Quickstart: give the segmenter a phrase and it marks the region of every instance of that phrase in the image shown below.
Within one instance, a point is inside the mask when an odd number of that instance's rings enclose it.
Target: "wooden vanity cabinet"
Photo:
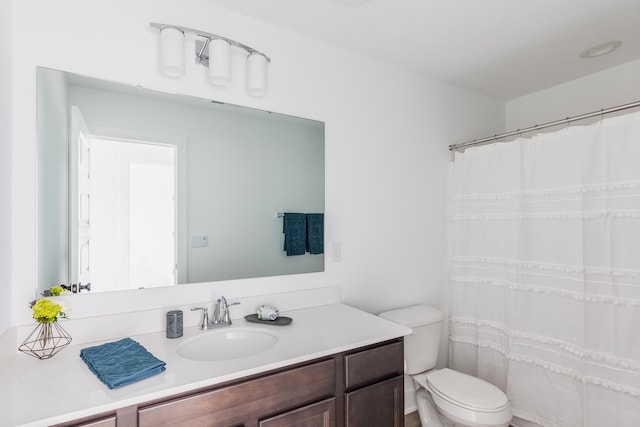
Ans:
[[[65,426],[102,427],[160,427],[164,426],[215,427],[403,427],[404,420],[403,393],[403,338],[389,341],[293,366],[193,392],[119,409],[114,415],[104,414],[99,418],[61,424]]]

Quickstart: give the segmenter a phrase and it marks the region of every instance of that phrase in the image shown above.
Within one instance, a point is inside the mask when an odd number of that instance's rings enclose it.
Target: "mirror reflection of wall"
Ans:
[[[192,283],[324,271],[324,255],[286,256],[283,250],[282,220],[275,213],[286,211],[324,213],[324,125],[319,122],[215,103],[205,100],[165,94],[92,80],[53,70],[38,69],[38,126],[39,144],[38,289],[42,291],[56,284],[81,281],[83,232],[76,224],[82,215],[83,198],[76,164],[78,153],[73,134],[79,126],[72,123],[71,106],[76,108],[85,121],[90,143],[91,175],[88,209],[91,227],[89,233],[89,275],[93,292],[179,283]],[[141,186],[154,173],[154,183],[172,180],[176,196],[173,200],[173,228],[170,217],[152,218],[166,225],[154,227],[148,212],[134,212],[137,206],[163,202],[142,201],[153,194]],[[175,155],[156,164],[130,153],[136,147],[169,147]],[[99,199],[93,181],[100,173],[105,182],[119,181],[111,189],[112,195]],[[148,245],[159,246],[151,241],[164,238],[174,247],[153,261]],[[120,165],[97,159],[97,153],[119,159]],[[105,238],[100,233],[110,234],[112,247],[98,243]],[[99,217],[106,232],[92,229]],[[136,218],[141,222],[123,233]],[[172,163],[174,168],[171,172],[160,170]],[[154,268],[159,265],[170,265],[174,268]],[[120,192],[124,200],[113,195]],[[110,286],[97,286],[100,281]]]

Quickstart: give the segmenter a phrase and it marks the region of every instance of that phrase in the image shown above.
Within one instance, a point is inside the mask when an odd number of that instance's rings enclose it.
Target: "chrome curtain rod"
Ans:
[[[490,137],[470,141],[462,143],[449,145],[449,150],[451,151],[472,146],[480,145],[503,138],[521,134],[546,128],[572,122],[603,115],[640,106],[640,101],[634,102],[593,112],[554,121],[539,125],[535,125],[527,128],[495,135]]]

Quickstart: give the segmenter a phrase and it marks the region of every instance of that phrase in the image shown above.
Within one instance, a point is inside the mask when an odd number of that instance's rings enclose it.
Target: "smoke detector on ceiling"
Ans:
[[[369,0],[336,0],[339,1],[341,3],[346,4],[352,6],[361,6],[367,2]]]

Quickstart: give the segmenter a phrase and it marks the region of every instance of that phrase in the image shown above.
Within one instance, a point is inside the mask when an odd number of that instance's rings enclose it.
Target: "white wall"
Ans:
[[[180,1],[158,0],[88,2],[83,0],[15,0],[15,92],[22,94],[16,102],[14,124],[24,135],[15,148],[14,189],[25,196],[16,199],[11,209],[17,215],[15,232],[21,236],[12,245],[15,290],[13,324],[28,323],[28,310],[22,310],[25,301],[33,296],[35,231],[35,141],[31,131],[35,128],[35,66],[40,65],[171,92],[184,93],[324,121],[326,125],[326,221],[327,263],[325,273],[223,282],[213,285],[193,285],[179,291],[172,288],[118,292],[106,295],[81,295],[73,298],[74,317],[163,306],[192,301],[211,301],[217,293],[235,296],[339,285],[345,302],[372,312],[423,302],[444,307],[446,283],[446,227],[445,214],[448,144],[503,130],[505,103],[438,82],[389,64],[350,52],[216,7],[203,0]],[[222,34],[264,51],[271,57],[268,96],[260,100],[245,95],[242,75],[236,76],[229,88],[216,88],[206,82],[206,70],[187,59],[186,76],[178,81],[164,77],[157,72],[157,33],[148,28],[149,22],[165,22]],[[331,242],[342,243],[342,262],[331,262]],[[241,56],[233,65],[241,66]]]
[[[506,127],[507,131],[526,128],[538,124],[542,124],[569,117],[600,110],[640,100],[640,59],[613,68],[518,98],[507,102],[506,107]]]
[[[13,114],[13,79],[11,66],[12,62],[13,23],[12,0],[0,0],[0,135],[0,292],[3,296],[0,300],[0,336],[11,324],[12,302],[11,245],[11,189],[12,151],[13,124],[12,120]]]

